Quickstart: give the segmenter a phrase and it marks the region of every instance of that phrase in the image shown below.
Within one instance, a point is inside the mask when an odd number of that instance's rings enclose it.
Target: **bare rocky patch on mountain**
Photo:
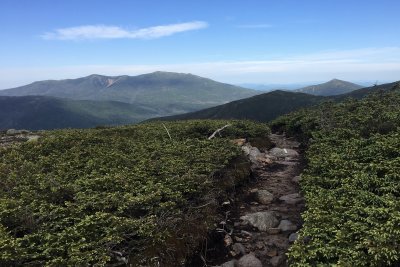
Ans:
[[[36,132],[32,132],[27,130],[23,130],[7,129],[9,130],[0,131],[0,147],[8,147],[14,144],[16,144],[26,142],[33,142],[39,139],[40,138],[40,134]]]

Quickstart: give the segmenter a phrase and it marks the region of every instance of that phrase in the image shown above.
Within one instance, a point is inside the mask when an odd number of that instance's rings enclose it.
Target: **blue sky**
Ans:
[[[0,32],[2,37],[0,44],[0,88],[7,88],[45,79],[75,78],[95,73],[107,75],[135,75],[159,70],[191,73],[230,83],[287,83],[321,81],[337,78],[353,81],[389,81],[400,80],[400,0],[315,0],[213,1],[170,1],[74,0],[0,0]]]

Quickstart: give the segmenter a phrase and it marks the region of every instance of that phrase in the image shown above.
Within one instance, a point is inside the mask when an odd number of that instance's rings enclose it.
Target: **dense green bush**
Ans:
[[[265,125],[239,121],[191,121],[171,123],[151,123],[134,126],[85,130],[65,130],[48,132],[36,142],[31,142],[0,150],[0,265],[49,266],[101,266],[118,261],[117,257],[129,258],[131,263],[161,264],[171,266],[184,259],[198,243],[213,222],[218,199],[224,191],[248,174],[248,164],[241,156],[241,150],[228,139],[243,137],[266,137],[269,131]],[[233,124],[212,140],[206,140],[210,134],[227,123]],[[170,140],[164,125],[172,136]]]
[[[360,101],[350,100],[338,104],[326,103],[314,109],[304,110],[280,118],[271,124],[274,129],[296,135],[308,145],[307,155],[308,165],[302,176],[301,184],[306,200],[307,208],[303,215],[304,225],[300,233],[300,237],[290,250],[289,256],[292,266],[338,265],[343,266],[398,266],[400,262],[400,93],[396,91],[374,94]]]

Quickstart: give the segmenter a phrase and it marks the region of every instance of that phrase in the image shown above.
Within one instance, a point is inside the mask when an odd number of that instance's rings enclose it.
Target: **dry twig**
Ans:
[[[221,132],[221,131],[227,127],[231,126],[231,124],[228,124],[218,129],[209,137],[208,136],[208,140],[210,140],[215,137],[216,134]]]

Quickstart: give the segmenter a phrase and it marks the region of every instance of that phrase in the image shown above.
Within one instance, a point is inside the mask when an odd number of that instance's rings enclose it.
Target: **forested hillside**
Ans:
[[[304,107],[308,107],[322,102],[325,98],[321,96],[315,96],[303,93],[298,93],[278,90],[272,92],[266,93],[248,98],[235,101],[222,105],[190,113],[152,119],[155,120],[177,120],[200,119],[245,119],[263,122],[267,122],[280,116]]]
[[[341,103],[326,103],[316,108],[303,110],[282,117],[272,122],[272,129],[299,138],[307,147],[307,167],[302,176],[301,186],[307,203],[307,208],[303,216],[305,222],[298,239],[290,250],[289,257],[292,266],[311,266],[328,265],[351,266],[398,266],[400,257],[400,104],[400,86],[395,86],[388,92],[377,92],[361,100],[348,100]]]
[[[179,120],[202,119],[247,119],[262,122],[269,122],[285,114],[304,108],[313,106],[324,102],[331,101],[340,102],[347,98],[351,98],[360,99],[373,92],[380,91],[385,91],[389,90],[398,84],[399,82],[395,83],[389,83],[360,89],[344,94],[332,96],[319,96],[296,92],[281,91],[279,90],[250,97],[214,107],[198,111],[189,113],[152,119],[155,120]]]
[[[0,96],[0,130],[13,128],[17,129],[40,130],[44,130],[64,128],[86,128],[95,127],[101,125],[116,125],[134,123],[138,122],[146,118],[159,115],[159,110],[151,108],[147,106],[134,105],[115,101],[101,101],[75,100],[51,97],[43,96],[22,96],[18,97]]]

